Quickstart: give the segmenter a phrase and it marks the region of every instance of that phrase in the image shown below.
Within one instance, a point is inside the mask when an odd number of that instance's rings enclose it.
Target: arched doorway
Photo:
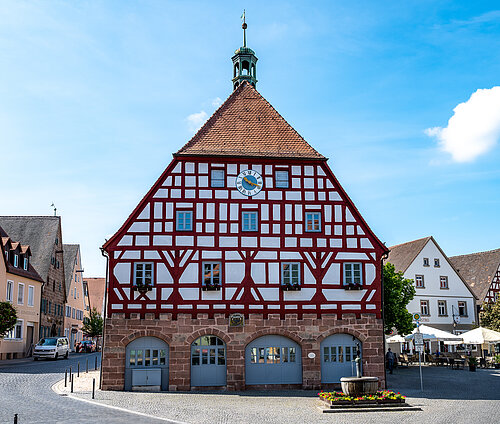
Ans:
[[[362,343],[355,337],[349,334],[340,333],[332,335],[324,339],[321,343],[321,383],[339,383],[341,377],[348,377],[356,375],[356,368],[354,360],[361,355],[362,349]]]
[[[278,335],[267,335],[257,338],[248,344],[245,351],[245,381],[247,385],[276,384],[302,384],[302,369],[301,348],[299,344],[286,337]]]
[[[160,339],[155,337],[142,337],[135,340],[128,344],[126,348],[125,379],[125,390],[130,390],[144,388],[156,390],[168,390],[168,385],[169,375],[168,371],[169,357],[169,347],[167,343]]]
[[[191,387],[206,386],[226,386],[226,347],[223,340],[213,335],[201,336],[193,342],[191,346]]]

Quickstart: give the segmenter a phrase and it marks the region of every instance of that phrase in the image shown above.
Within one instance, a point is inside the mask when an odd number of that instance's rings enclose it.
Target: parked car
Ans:
[[[42,338],[35,346],[33,353],[33,358],[35,361],[41,358],[46,358],[57,359],[61,357],[67,359],[69,355],[69,340],[65,337],[50,337],[46,338]]]
[[[78,352],[95,352],[96,350],[96,346],[94,341],[90,340],[84,340],[80,342],[80,346]]]

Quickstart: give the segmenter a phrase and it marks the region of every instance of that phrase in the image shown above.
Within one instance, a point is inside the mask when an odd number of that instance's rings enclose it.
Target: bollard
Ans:
[[[71,378],[71,393],[73,393],[73,385],[74,383],[73,378]]]
[[[96,398],[95,397],[95,378],[93,378],[92,394],[92,399]]]
[[[97,370],[97,364],[98,360],[96,355],[95,360],[95,370]]]
[[[17,424],[18,422],[18,416],[17,412],[14,416],[14,424]]]
[[[69,372],[70,377],[70,381],[71,383],[72,375],[72,368],[70,365]]]
[[[67,387],[67,368],[65,371],[65,380],[64,387]]]
[[[78,361],[77,366],[77,377],[79,377],[80,366]]]
[[[88,357],[86,360],[86,373],[88,373]]]

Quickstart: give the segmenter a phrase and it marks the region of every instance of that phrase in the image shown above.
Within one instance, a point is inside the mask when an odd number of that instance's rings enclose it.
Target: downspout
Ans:
[[[381,261],[381,289],[382,311],[381,309],[382,315],[382,322],[383,326],[382,330],[383,340],[383,361],[384,377],[385,387],[387,390],[387,373],[385,361],[386,344],[385,331],[385,324],[384,301],[384,260],[388,258],[389,252],[382,254]]]
[[[102,369],[103,359],[105,347],[105,330],[106,326],[107,306],[108,281],[109,263],[109,256],[102,246],[100,247],[101,253],[106,259],[105,287],[104,299],[103,322],[102,346],[101,349],[101,364],[100,368],[99,389],[103,388],[102,387]]]

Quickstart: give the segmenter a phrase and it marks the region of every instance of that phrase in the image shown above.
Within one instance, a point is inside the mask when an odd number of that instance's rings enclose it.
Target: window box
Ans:
[[[347,290],[361,290],[362,288],[362,284],[352,283],[346,283],[348,284],[344,284],[344,289]]]
[[[210,282],[203,285],[202,290],[205,291],[217,291],[221,290],[221,287],[219,283]]]
[[[287,291],[300,291],[301,289],[301,288],[300,284],[296,283],[295,284],[289,283],[285,283],[281,285],[282,290]]]
[[[153,282],[153,263],[134,263],[134,279],[133,290],[137,290],[141,293],[145,293],[152,290]]]

